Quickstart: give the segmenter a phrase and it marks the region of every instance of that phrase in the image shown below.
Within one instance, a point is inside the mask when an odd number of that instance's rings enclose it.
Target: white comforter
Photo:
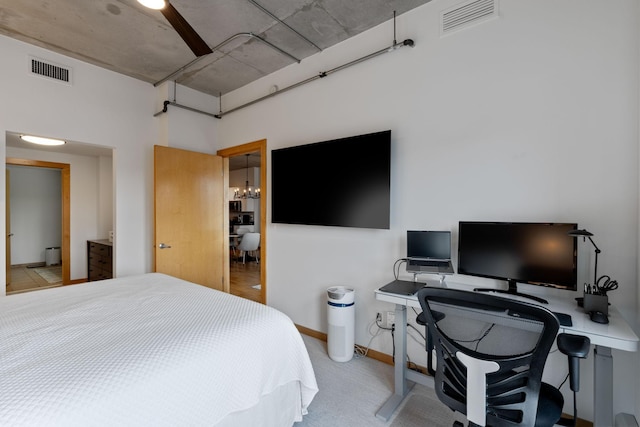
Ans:
[[[289,318],[275,309],[161,274],[142,275],[51,289],[0,298],[0,425],[115,426],[185,426],[214,425],[228,414],[252,407],[265,395],[290,382],[297,382],[302,392],[298,410],[300,419],[317,391],[316,380],[302,339]]]

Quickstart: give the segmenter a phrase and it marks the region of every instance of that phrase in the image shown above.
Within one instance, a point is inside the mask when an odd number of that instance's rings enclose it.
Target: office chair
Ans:
[[[561,419],[564,398],[557,388],[541,381],[546,360],[559,328],[558,320],[549,310],[529,303],[473,292],[441,288],[423,288],[416,294],[423,310],[418,320],[427,324],[427,352],[430,344],[436,349],[435,390],[438,398],[451,409],[465,415],[471,426],[534,426],[575,425],[576,415],[574,394],[574,419]],[[589,338],[561,333],[558,339],[558,348],[570,357],[571,387],[575,394],[579,388],[577,369],[579,359],[587,356],[590,343]]]
[[[237,247],[241,251],[242,255],[243,265],[246,261],[246,256],[247,252],[257,251],[260,245],[260,233],[250,232],[242,234],[242,239]],[[256,254],[256,261],[259,262],[259,258]]]

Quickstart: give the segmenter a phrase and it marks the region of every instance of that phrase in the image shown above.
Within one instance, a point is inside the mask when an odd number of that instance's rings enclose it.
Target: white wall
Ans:
[[[11,165],[6,166],[10,173],[11,250],[11,265],[45,262],[45,249],[49,247],[60,247],[62,236],[61,172],[59,170]]]
[[[160,128],[160,134],[159,141],[155,144],[193,151],[211,154],[216,154],[216,130],[219,120],[209,115],[197,113],[175,106],[168,106],[167,112],[159,114],[154,124]],[[162,111],[164,100],[173,101],[180,105],[211,114],[215,114],[219,111],[218,107],[219,103],[218,98],[207,95],[179,85],[174,89],[174,82],[168,82],[158,86],[155,114]]]
[[[12,101],[0,104],[0,147],[6,147],[5,131],[20,132],[60,138],[96,145],[113,148],[113,160],[101,159],[95,170],[113,167],[113,177],[111,185],[105,179],[100,181],[101,188],[93,189],[105,195],[110,185],[113,192],[112,213],[100,213],[72,215],[72,222],[90,220],[93,224],[95,235],[89,238],[105,237],[113,228],[115,250],[114,268],[117,276],[148,272],[152,269],[153,227],[153,145],[158,144],[211,153],[215,152],[212,140],[218,120],[174,108],[158,117],[153,115],[162,109],[162,101],[173,98],[173,87],[165,84],[156,89],[152,85],[20,42],[0,35],[0,49],[3,59],[2,76],[0,89],[5,99]],[[73,85],[68,85],[29,75],[27,71],[28,54],[73,68]],[[217,106],[217,98],[179,87],[175,99],[195,108],[202,108],[206,105]],[[97,205],[104,207],[109,206],[109,200],[100,200]],[[79,276],[72,262],[72,278]],[[6,155],[3,149],[1,156],[3,163]],[[0,262],[0,268],[4,265],[4,256]]]
[[[114,230],[113,214],[114,210],[113,183],[113,158],[102,156],[98,158],[98,165],[97,169],[98,177],[98,186],[97,190],[98,198],[98,210],[97,208],[98,217],[97,222],[98,225],[96,237],[100,239],[109,237],[109,232]]]
[[[116,277],[152,271],[153,254],[153,145],[157,144],[203,152],[214,153],[216,148],[212,142],[219,120],[172,107],[168,113],[154,117],[155,113],[162,110],[162,102],[167,99],[199,109],[218,108],[218,99],[179,86],[176,91],[167,83],[155,89],[152,85],[27,44],[0,35],[0,51],[2,55],[0,91],[7,102],[0,103],[0,147],[6,148],[5,132],[19,132],[59,138],[106,147],[113,148],[113,159],[100,158],[92,169],[101,175],[93,188],[102,198],[89,210],[72,211],[72,239],[77,235],[92,235],[86,238],[106,238],[110,230],[114,231],[114,269]],[[68,85],[28,75],[28,58],[29,54],[73,69],[73,83]],[[75,262],[87,248],[71,247],[72,267],[71,278],[85,278],[86,262]],[[4,175],[0,179],[0,211],[4,213]],[[81,175],[80,171],[72,166],[72,181]],[[0,161],[4,162],[6,154],[4,148],[0,152]],[[106,195],[111,190],[113,195],[112,200],[105,200]],[[1,256],[0,269],[4,269],[5,259]],[[110,168],[114,171],[111,178],[105,175]],[[77,199],[73,194],[78,188],[72,184],[72,198]],[[1,221],[0,228],[4,230],[4,221]],[[89,184],[80,182],[81,187]]]
[[[392,52],[223,117],[219,137],[227,147],[265,137],[272,149],[388,129],[392,129],[392,228],[387,231],[268,224],[267,302],[290,315],[295,323],[326,333],[326,287],[345,284],[356,289],[356,341],[363,345],[369,342],[368,328],[377,312],[393,308],[374,299],[373,291],[393,278],[392,263],[405,255],[406,229],[442,229],[454,231],[454,254],[459,220],[549,221],[574,222],[593,232],[601,253],[598,273],[610,275],[620,283],[620,289],[611,295],[612,301],[634,325],[637,300],[638,172],[638,5],[632,0],[611,2],[532,0],[500,3],[502,17],[440,39],[438,13],[458,2],[454,0],[433,1],[397,19],[398,39],[413,38],[417,46]],[[273,84],[282,88],[390,45],[394,28],[389,22],[222,98],[229,109],[267,94]],[[637,378],[627,375],[638,367],[637,356],[615,351],[615,411],[635,413]],[[582,364],[586,376],[579,398],[580,417],[591,418],[591,359]],[[581,277],[589,277],[592,249],[581,242]],[[391,354],[391,341],[389,336],[374,339],[372,348]],[[410,339],[410,359],[425,364],[424,351]],[[559,373],[552,382],[558,386],[567,361],[554,360],[550,369]],[[492,281],[456,275],[451,281],[495,285]]]
[[[156,94],[152,85],[129,78],[4,37],[0,35],[0,50],[3,57],[0,84],[0,91],[7,102],[0,103],[0,147],[6,147],[5,132],[9,131],[64,138],[114,148],[114,176],[113,189],[116,199],[113,221],[117,226],[115,260],[117,276],[150,271],[151,266],[152,224],[152,145],[158,141],[158,127],[153,116]],[[30,54],[46,60],[72,67],[74,80],[71,86],[28,75],[27,59]],[[1,180],[0,211],[4,212],[4,175]],[[85,219],[81,213],[72,217],[72,222]],[[97,218],[95,212],[90,220],[96,225]],[[6,152],[3,148],[0,160],[4,162]],[[4,268],[4,256],[0,262]],[[0,225],[4,231],[4,220]],[[73,247],[72,252],[80,249]]]

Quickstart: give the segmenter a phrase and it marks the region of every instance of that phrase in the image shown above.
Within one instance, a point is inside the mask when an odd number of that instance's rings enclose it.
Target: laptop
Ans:
[[[410,273],[428,273],[444,275],[454,273],[453,267],[451,263],[451,231],[419,231],[407,230],[407,258],[406,271]]]

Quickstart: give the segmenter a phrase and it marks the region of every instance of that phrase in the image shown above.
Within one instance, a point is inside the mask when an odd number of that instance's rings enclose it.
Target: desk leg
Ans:
[[[406,335],[407,322],[406,305],[396,304],[395,311],[395,327],[394,336],[395,348],[394,371],[394,393],[385,403],[376,414],[376,417],[387,422],[415,383],[407,381],[405,374],[407,348]]]
[[[594,351],[594,426],[614,426],[613,407],[613,361],[610,348],[596,345]]]

